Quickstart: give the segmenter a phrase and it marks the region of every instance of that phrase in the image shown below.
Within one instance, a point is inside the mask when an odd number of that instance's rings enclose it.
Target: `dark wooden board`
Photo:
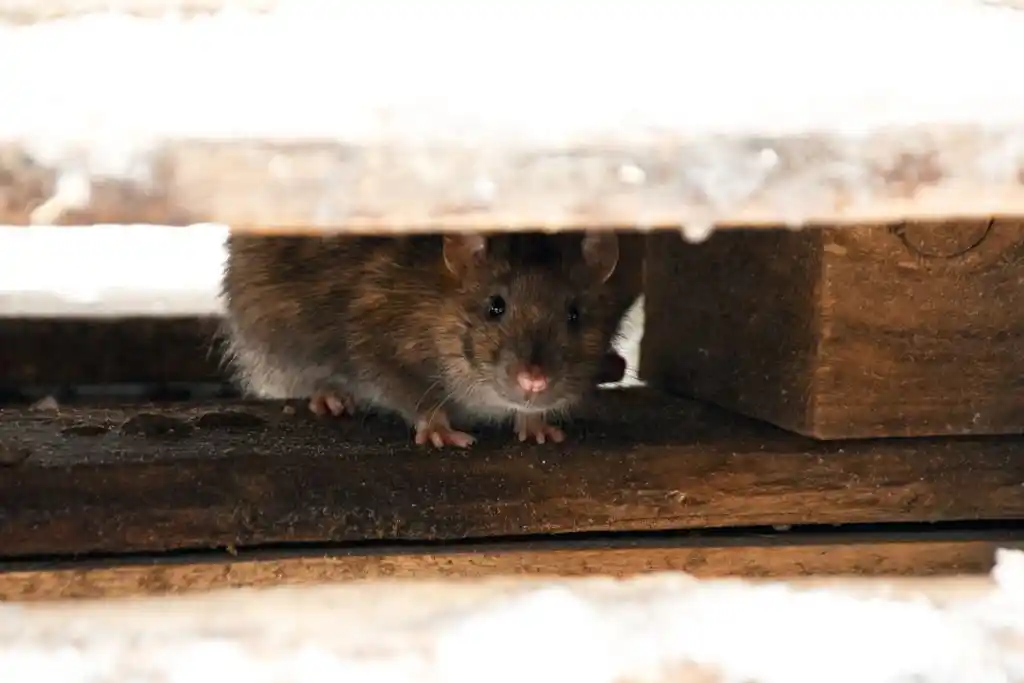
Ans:
[[[197,318],[132,317],[108,319],[0,318],[0,388],[16,388],[28,385],[59,385],[149,382],[201,382],[224,381],[216,335],[219,319],[215,317]]]
[[[650,237],[645,306],[647,326],[641,352],[641,376],[660,388],[705,400],[816,438],[827,439],[1023,433],[1024,419],[1024,221],[996,220],[778,231],[719,232],[700,245],[686,245],[665,234]]]
[[[79,598],[103,598],[173,594],[236,587],[261,587],[381,579],[408,579],[475,578],[524,575],[567,576],[601,575],[622,578],[648,572],[683,571],[698,577],[784,578],[838,576],[882,577],[981,574],[991,571],[998,548],[1024,549],[1024,532],[952,533],[947,532],[899,533],[861,533],[837,532],[823,535],[783,534],[745,535],[726,540],[695,537],[682,539],[567,542],[561,540],[475,545],[469,548],[394,547],[371,550],[305,550],[301,552],[243,551],[215,556],[193,553],[172,557],[155,557],[140,561],[106,560],[0,564],[0,601],[28,601]]]
[[[605,391],[590,413],[569,427],[570,441],[561,445],[529,446],[513,442],[509,431],[484,432],[474,450],[441,452],[415,448],[405,427],[377,417],[320,421],[301,410],[291,415],[278,404],[224,404],[145,409],[92,408],[64,409],[57,415],[10,409],[0,411],[0,451],[11,464],[0,469],[0,553],[6,556],[206,548],[305,541],[422,540],[588,531],[677,529],[703,527],[1024,518],[1024,438],[990,437],[821,443],[701,405],[643,391]]]
[[[789,231],[715,233],[704,244],[685,244],[668,236],[653,236],[649,239],[645,289],[645,333],[641,342],[640,377],[660,389],[706,400],[798,432],[805,423],[812,394],[809,359],[818,346],[813,303],[821,268],[820,229],[797,232]]]

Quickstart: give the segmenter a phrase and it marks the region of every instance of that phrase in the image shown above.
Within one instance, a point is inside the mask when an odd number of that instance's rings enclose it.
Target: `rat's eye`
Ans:
[[[487,304],[487,314],[488,318],[495,320],[499,319],[505,313],[506,305],[504,298],[498,295],[494,295],[489,298]]]
[[[570,304],[567,310],[567,319],[569,323],[574,325],[578,323],[580,318],[580,312],[578,306],[574,304]]]

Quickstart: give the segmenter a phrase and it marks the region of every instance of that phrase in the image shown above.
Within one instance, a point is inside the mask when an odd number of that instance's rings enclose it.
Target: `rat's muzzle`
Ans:
[[[515,373],[515,380],[517,384],[527,396],[532,396],[546,391],[548,384],[548,380],[546,375],[540,367],[536,365],[531,365]]]
[[[551,380],[549,374],[539,365],[533,364],[511,366],[508,372],[507,391],[511,400],[526,409],[543,410],[551,406],[554,402],[551,390]]]

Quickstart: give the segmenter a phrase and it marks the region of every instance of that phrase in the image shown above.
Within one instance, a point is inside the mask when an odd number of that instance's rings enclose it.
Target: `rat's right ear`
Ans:
[[[451,273],[462,278],[475,265],[481,261],[484,255],[486,246],[486,239],[483,235],[472,233],[453,233],[444,235],[443,254],[445,264]]]

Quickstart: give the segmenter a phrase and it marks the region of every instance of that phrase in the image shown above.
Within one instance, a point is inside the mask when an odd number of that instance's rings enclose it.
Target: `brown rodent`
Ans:
[[[415,430],[415,443],[467,447],[475,439],[451,425],[511,420],[520,439],[563,441],[565,433],[547,422],[547,416],[562,416],[596,385],[623,311],[607,284],[619,260],[618,237],[611,231],[582,233],[519,233],[424,235],[394,237],[230,235],[223,288],[227,314],[228,357],[244,386],[268,397],[309,397],[311,410],[339,415],[361,406],[398,412]]]

